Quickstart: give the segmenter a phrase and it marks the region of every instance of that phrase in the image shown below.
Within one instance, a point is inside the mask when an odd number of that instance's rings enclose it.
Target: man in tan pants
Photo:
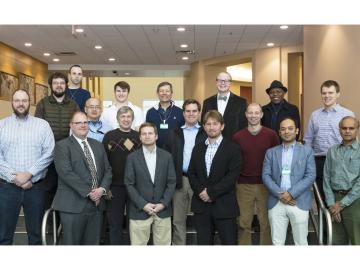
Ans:
[[[176,180],[174,165],[171,154],[164,150],[156,147],[156,141],[158,137],[156,126],[151,123],[144,123],[139,127],[140,139],[142,144],[141,148],[131,153],[127,158],[124,182],[126,186],[130,200],[129,209],[130,226],[129,227],[131,245],[146,245],[149,241],[151,227],[153,235],[153,241],[155,245],[171,245],[171,219],[172,211],[171,202],[175,190]]]
[[[260,122],[263,115],[262,109],[259,104],[253,103],[248,105],[245,115],[248,121],[248,127],[234,134],[233,139],[236,143],[240,145],[243,159],[243,164],[237,187],[237,198],[240,211],[239,225],[240,229],[238,243],[241,245],[251,245],[251,226],[254,214],[255,202],[257,207],[257,214],[260,225],[260,245],[271,245],[270,227],[268,219],[266,201],[267,203],[268,193],[267,189],[263,184],[261,179],[262,171],[262,166],[265,155],[267,149],[274,147],[280,143],[278,136],[275,132],[268,128],[261,126]]]

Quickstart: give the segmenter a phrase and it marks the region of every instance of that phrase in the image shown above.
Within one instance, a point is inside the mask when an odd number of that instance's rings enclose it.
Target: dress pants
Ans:
[[[332,223],[333,227],[333,245],[348,245],[350,241],[351,245],[360,245],[360,199],[356,199],[350,206],[346,207],[340,212],[342,220],[340,223],[334,222]],[[342,194],[335,193],[335,200],[339,201],[346,195],[340,195]]]
[[[42,245],[41,232],[42,221],[45,209],[45,203],[46,195],[45,190],[39,187],[40,182],[33,184],[32,188],[25,190],[3,180],[0,180],[0,245],[10,245],[13,243],[13,239],[21,207],[23,208],[29,245]]]
[[[109,226],[109,236],[111,245],[124,245],[130,242],[125,237],[123,233],[124,223],[126,220],[126,228],[128,231],[128,215],[125,217],[124,213],[125,211],[127,200],[127,194],[125,186],[112,186],[110,189],[112,193],[113,197],[111,200],[107,201],[107,218]]]
[[[220,241],[222,245],[237,245],[237,228],[236,217],[223,219],[218,219],[213,216],[211,212],[211,206],[209,203],[205,208],[204,212],[200,213],[194,213],[194,222],[195,228],[197,232],[197,245],[214,245],[214,239],[215,229],[217,230],[219,235]]]
[[[149,241],[151,228],[153,235],[153,241],[154,245],[171,245],[171,217],[163,218],[159,218],[158,216],[154,215],[145,220],[136,220],[130,219],[130,223],[129,228],[130,235],[131,245],[146,245]]]
[[[292,230],[293,238],[296,245],[308,245],[307,239],[308,233],[308,225],[309,211],[302,210],[296,206],[292,206],[279,201],[273,208],[268,211],[269,219],[271,230],[272,241],[274,245],[284,245],[286,240],[287,230],[289,222],[290,220]]]
[[[82,213],[69,213],[60,211],[60,219],[63,231],[62,237],[59,244],[66,245],[99,245],[100,241],[101,228],[102,222],[102,212],[96,207],[94,202],[88,199],[86,206]]]
[[[193,195],[193,192],[189,183],[188,177],[184,176],[182,178],[182,189],[176,189],[173,198],[173,236],[172,245],[186,245],[186,225],[187,215],[189,211],[189,207],[191,203],[191,199]]]
[[[240,210],[239,225],[240,229],[239,232],[238,245],[251,245],[252,243],[251,233],[254,214],[255,203],[260,226],[260,245],[272,245],[270,227],[268,217],[267,201],[268,197],[268,191],[266,187],[262,184],[237,184],[237,197],[238,205]]]

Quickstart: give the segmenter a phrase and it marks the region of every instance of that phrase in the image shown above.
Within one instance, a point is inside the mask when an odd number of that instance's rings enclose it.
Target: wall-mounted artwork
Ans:
[[[37,104],[35,102],[35,82],[34,77],[32,77],[22,73],[18,73],[19,85],[19,89],[23,89],[28,91],[30,96],[31,104],[33,105]]]
[[[39,84],[37,83],[35,83],[35,100],[36,104],[43,98],[47,96],[48,96],[48,86]]]
[[[14,75],[3,72],[0,72],[0,99],[10,101],[11,97],[13,92],[18,89],[18,78],[15,76]]]

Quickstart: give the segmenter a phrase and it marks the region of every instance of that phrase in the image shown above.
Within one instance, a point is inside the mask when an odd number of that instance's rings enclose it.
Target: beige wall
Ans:
[[[35,82],[40,84],[47,85],[47,74],[48,66],[44,63],[21,52],[0,42],[0,71],[15,75],[19,72],[26,74],[35,78]],[[11,105],[9,101],[0,100],[0,118],[8,116],[12,113]],[[30,112],[33,114],[35,107],[31,106]]]
[[[313,111],[321,106],[320,91],[320,86],[322,82],[329,79],[336,80],[340,84],[341,92],[340,103],[353,111],[358,118],[360,115],[360,97],[359,93],[360,81],[360,56],[359,52],[360,44],[360,26],[304,26],[304,114],[306,123],[312,111]]]
[[[113,88],[116,82],[121,81],[125,81],[129,83],[131,88],[130,91],[129,100],[136,105],[142,107],[143,100],[148,99],[157,99],[156,91],[157,85],[161,82],[166,81],[170,82],[173,86],[173,100],[182,100],[184,97],[184,78],[178,77],[115,77],[104,77],[100,79],[100,84],[102,87],[102,100],[110,100],[114,101],[114,93]]]

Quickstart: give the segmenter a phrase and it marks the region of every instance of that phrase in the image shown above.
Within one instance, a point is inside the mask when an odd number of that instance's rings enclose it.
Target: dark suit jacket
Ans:
[[[298,108],[294,105],[289,103],[285,100],[281,107],[278,114],[277,119],[275,130],[271,126],[271,117],[273,113],[272,109],[272,105],[271,102],[268,104],[262,107],[264,115],[261,121],[262,121],[262,125],[269,128],[274,130],[277,134],[279,134],[280,121],[285,117],[290,117],[294,119],[296,121],[300,131],[301,124],[300,121],[300,117]],[[299,138],[299,135],[296,137]]]
[[[183,128],[178,127],[171,131],[164,145],[164,149],[171,153],[173,158],[176,174],[176,188],[181,190],[182,186],[183,163],[184,152],[183,154],[185,142]],[[195,138],[195,145],[202,142],[206,140],[207,136],[205,132],[201,126]]]
[[[201,143],[195,146],[193,150],[188,172],[190,184],[194,192],[192,200],[192,211],[195,213],[202,213],[206,207],[210,205],[212,214],[215,218],[233,218],[239,215],[239,210],[236,197],[236,182],[240,174],[241,166],[241,151],[238,145],[224,138],[219,147],[213,159],[210,171],[209,177],[207,177],[205,158],[207,147],[206,143]],[[207,192],[212,202],[208,203],[204,202],[200,199],[199,195],[205,188],[207,188]]]
[[[156,159],[155,179],[153,183],[146,163],[142,147],[128,155],[126,165],[124,182],[130,198],[129,209],[129,213],[130,219],[139,220],[144,220],[150,217],[142,208],[148,203],[161,203],[165,205],[165,209],[158,213],[159,218],[164,218],[172,216],[172,210],[171,203],[174,192],[175,192],[176,178],[173,161],[170,153],[158,147],[156,149]]]
[[[230,92],[230,97],[223,115],[225,126],[222,134],[226,139],[231,139],[234,134],[238,131],[246,127],[247,127],[247,120],[245,116],[245,113],[247,105],[246,99],[238,96]],[[217,94],[206,99],[203,103],[203,107],[201,119],[203,120],[205,113],[211,110],[218,110],[217,105]]]
[[[54,161],[58,176],[58,188],[54,199],[53,206],[55,210],[71,213],[81,213],[90,199],[86,196],[91,192],[92,188],[91,187],[92,183],[90,170],[87,163],[85,155],[81,147],[73,135],[56,143]],[[98,186],[103,188],[108,191],[111,183],[112,175],[112,170],[107,158],[103,145],[94,139],[88,138],[88,142],[93,152],[95,159],[98,177]],[[103,197],[98,207],[101,210],[105,210],[105,202]]]

